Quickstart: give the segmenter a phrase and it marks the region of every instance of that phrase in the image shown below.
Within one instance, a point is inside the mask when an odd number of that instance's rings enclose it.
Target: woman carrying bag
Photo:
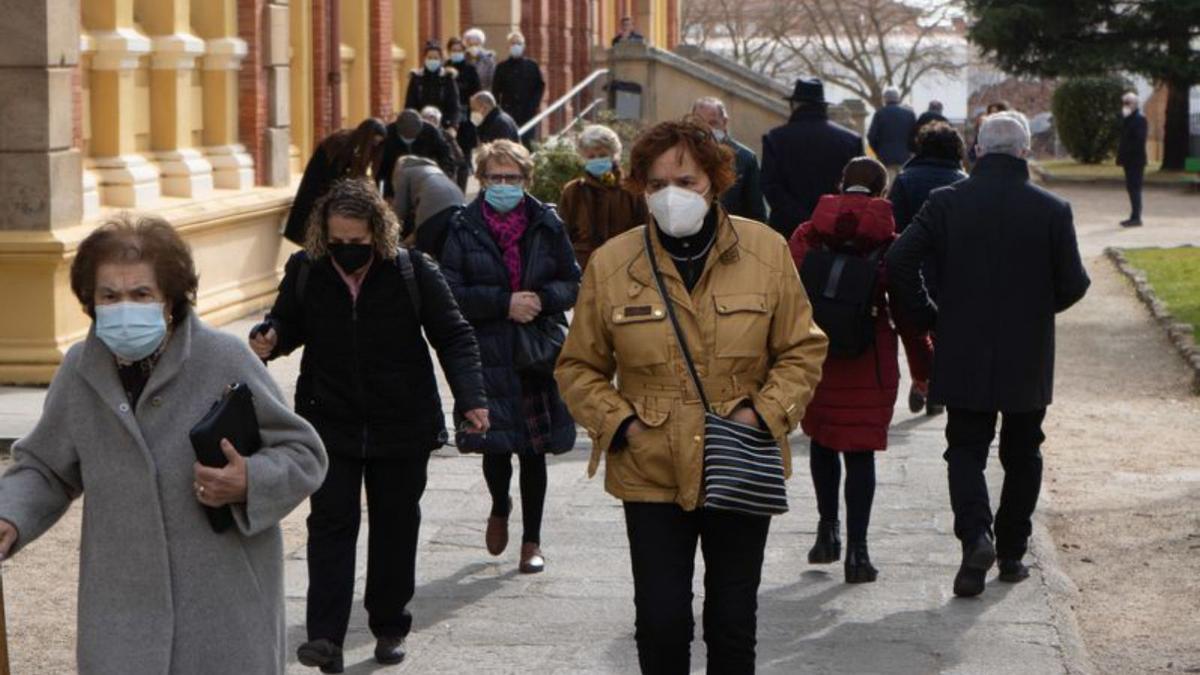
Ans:
[[[570,410],[591,435],[594,446],[588,474],[594,474],[602,454],[606,459],[606,489],[624,503],[634,582],[639,662],[644,673],[688,673],[693,623],[691,606],[694,551],[699,542],[706,564],[704,623],[709,672],[751,673],[755,665],[757,594],[771,514],[786,508],[778,499],[791,462],[786,436],[798,424],[819,378],[827,340],[811,321],[811,311],[783,239],[759,222],[728,216],[714,199],[734,182],[731,152],[716,142],[707,126],[689,120],[660,123],[641,134],[632,150],[629,189],[646,197],[654,223],[621,234],[591,254],[574,320],[555,373]],[[751,484],[740,508],[729,489],[736,481],[710,481],[746,469],[762,473],[763,491]],[[729,449],[754,456],[760,470],[728,459]]]

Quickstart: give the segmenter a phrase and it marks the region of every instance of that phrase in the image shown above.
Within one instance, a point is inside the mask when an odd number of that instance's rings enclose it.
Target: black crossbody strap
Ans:
[[[666,307],[667,313],[682,354],[695,387],[706,412],[712,412],[681,328],[675,312],[673,303],[670,298],[658,266],[651,242],[650,225],[645,225],[644,230],[644,239],[645,249],[658,290]]]

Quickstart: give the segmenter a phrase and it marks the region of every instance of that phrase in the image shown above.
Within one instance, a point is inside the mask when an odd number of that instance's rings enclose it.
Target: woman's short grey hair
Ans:
[[[1031,136],[1027,118],[1022,113],[1015,111],[1002,111],[985,117],[980,128],[977,142],[981,154],[1000,153],[1020,157],[1030,148]]]
[[[423,119],[436,127],[440,127],[442,120],[442,112],[435,106],[430,105],[421,109],[420,114]]]
[[[615,157],[620,155],[622,151],[622,146],[619,136],[611,129],[602,125],[590,125],[585,127],[577,139],[576,146],[581,154],[590,150],[601,149]]]
[[[1136,107],[1140,104],[1140,98],[1138,94],[1132,91],[1124,94],[1122,98],[1122,102],[1126,104],[1130,104]]]
[[[486,34],[478,27],[468,29],[463,35],[463,41],[477,41],[481,45],[486,44]]]
[[[485,90],[475,93],[470,99],[471,102],[478,102],[486,106],[490,109],[493,109],[497,107],[497,102],[494,96],[491,92]]]
[[[527,181],[532,178],[534,164],[531,154],[523,145],[505,139],[501,139],[482,145],[478,150],[475,157],[476,165],[476,177],[483,181],[489,170],[489,165],[494,161],[508,161],[519,167],[522,174]]]

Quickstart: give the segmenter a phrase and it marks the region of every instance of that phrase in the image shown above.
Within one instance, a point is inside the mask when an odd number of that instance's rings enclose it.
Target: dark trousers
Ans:
[[[1046,412],[1003,413],[999,454],[1004,473],[1000,504],[995,516],[994,531],[998,558],[1019,559],[1027,552],[1027,542],[1032,530],[1031,520],[1040,492],[1043,464],[1040,447],[1045,438],[1041,427]],[[946,432],[948,448],[944,456],[948,464],[950,498],[955,517],[954,527],[956,536],[965,543],[992,529],[993,519],[984,472],[988,459],[989,447],[995,436],[998,413],[949,408]]]
[[[1145,169],[1144,165],[1126,165],[1123,167],[1126,187],[1128,193],[1131,205],[1131,218],[1135,220],[1140,220],[1142,213],[1142,197]]]
[[[311,513],[307,519],[308,539],[307,549],[309,580],[306,614],[308,640],[329,639],[339,645],[343,644],[350,616],[354,591],[356,547],[361,515],[361,494],[365,478],[369,524],[367,575],[364,604],[368,613],[370,630],[377,637],[404,637],[411,631],[412,617],[406,607],[414,595],[416,554],[421,514],[419,502],[426,486],[429,455],[424,453],[411,459],[360,459],[329,453],[329,470],[322,486],[311,498]]]
[[[540,531],[548,482],[545,455],[530,453],[518,453],[520,468],[520,485],[523,521],[523,543],[540,544]],[[511,503],[509,495],[513,470],[511,453],[490,453],[483,456],[483,473],[493,502],[491,516],[507,517],[511,509]]]
[[[823,521],[837,521],[839,512],[839,494],[841,485],[841,464],[844,460],[846,469],[845,496],[847,519],[847,538],[850,543],[866,543],[872,505],[876,487],[875,452],[870,450],[849,452],[840,452],[825,447],[814,441],[810,442],[810,470],[817,498],[819,518]]]
[[[690,645],[693,638],[692,585],[696,545],[699,539],[705,564],[703,626],[708,658],[708,672],[735,675],[755,672],[757,597],[770,518],[701,509],[688,512],[675,504],[624,502],[634,582],[636,617],[636,640],[641,671],[648,675],[687,674],[690,670]]]

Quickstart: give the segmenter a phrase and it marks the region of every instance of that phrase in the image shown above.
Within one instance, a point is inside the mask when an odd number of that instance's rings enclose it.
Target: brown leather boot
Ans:
[[[545,565],[545,561],[542,555],[538,543],[526,543],[522,544],[521,559],[519,571],[524,574],[534,574],[544,571]]]
[[[508,513],[504,516],[499,516],[491,515],[488,517],[485,535],[485,541],[488,552],[494,556],[498,556],[502,554],[506,548],[509,540],[508,525]],[[510,498],[508,510],[510,514],[512,507]]]

